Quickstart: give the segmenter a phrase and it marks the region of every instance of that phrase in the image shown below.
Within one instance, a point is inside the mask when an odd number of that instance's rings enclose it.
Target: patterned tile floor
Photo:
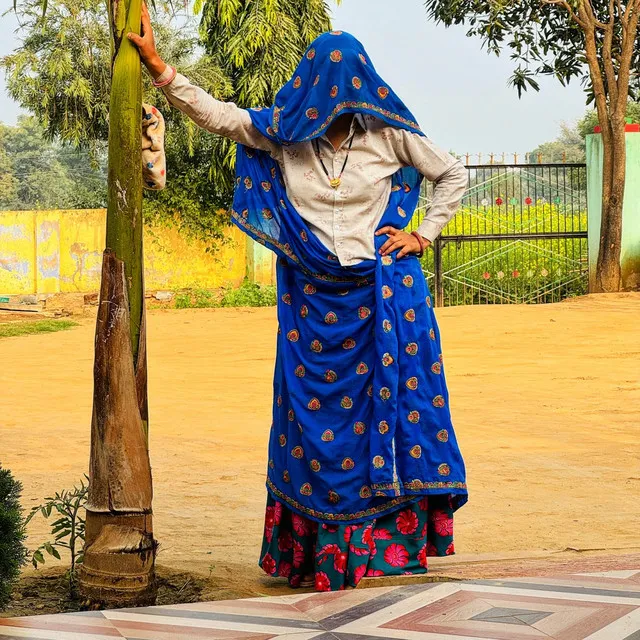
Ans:
[[[0,638],[54,640],[109,640],[115,638],[142,640],[268,640],[272,638],[298,640],[363,640],[372,639],[429,640],[471,640],[479,638],[502,640],[640,640],[640,568],[564,574],[553,577],[529,577],[440,582],[354,590],[324,594],[308,593],[266,598],[20,618],[0,619]]]

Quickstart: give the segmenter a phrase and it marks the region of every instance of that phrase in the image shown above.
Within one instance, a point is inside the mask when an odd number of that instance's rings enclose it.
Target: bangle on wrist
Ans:
[[[415,255],[419,258],[423,257],[425,249],[427,245],[426,242],[418,232],[419,231],[412,231],[411,234],[412,235],[417,239],[420,245],[420,252],[416,254]]]
[[[155,79],[152,81],[153,87],[160,88],[169,84],[173,81],[177,73],[175,68],[168,65],[163,72],[159,77],[167,73],[167,70],[170,70],[168,77],[166,79],[159,82]]]

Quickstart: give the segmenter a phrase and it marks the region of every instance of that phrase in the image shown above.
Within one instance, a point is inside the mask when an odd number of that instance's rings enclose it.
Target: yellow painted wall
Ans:
[[[94,292],[99,290],[102,252],[105,246],[105,210],[59,210],[55,211],[0,211],[0,294],[33,294],[83,292]],[[273,259],[259,261],[258,266],[253,258],[255,243],[233,225],[228,230],[227,241],[215,253],[206,253],[203,243],[182,237],[174,228],[154,227],[145,229],[145,282],[147,290],[175,290],[194,286],[213,289],[225,285],[239,285],[247,273],[258,282],[271,284],[274,280]]]
[[[36,253],[35,230],[35,215],[31,214],[25,215],[21,212],[0,212],[0,291],[7,293],[31,293],[35,291],[36,285]]]

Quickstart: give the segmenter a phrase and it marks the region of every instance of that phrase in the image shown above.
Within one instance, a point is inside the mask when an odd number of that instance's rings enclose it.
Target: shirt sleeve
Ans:
[[[280,146],[267,139],[254,127],[247,109],[239,108],[236,104],[217,100],[201,88],[193,84],[182,74],[177,73],[172,81],[162,87],[163,92],[170,103],[188,116],[199,126],[208,131],[231,139],[236,142],[252,148],[259,149],[269,152],[276,159],[280,154]],[[168,65],[163,74],[155,80],[160,83],[168,79],[173,71]]]
[[[468,176],[467,171],[463,164],[450,154],[437,147],[431,140],[424,136],[401,129],[396,129],[396,152],[399,159],[403,164],[414,167],[426,178],[435,184],[432,200],[423,220],[417,230],[422,236],[432,242],[441,232],[444,227],[453,217],[458,209],[468,185]]]

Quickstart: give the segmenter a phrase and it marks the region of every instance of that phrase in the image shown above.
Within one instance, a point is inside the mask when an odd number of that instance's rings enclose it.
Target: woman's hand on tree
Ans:
[[[167,66],[160,57],[156,49],[154,36],[149,12],[145,2],[143,2],[141,16],[141,36],[129,31],[127,35],[128,39],[138,48],[141,59],[155,80],[161,75]]]
[[[387,240],[380,249],[379,253],[384,256],[398,250],[397,258],[399,259],[408,254],[415,253],[420,253],[422,249],[419,239],[414,235],[395,228],[390,226],[385,226],[377,231],[375,235],[380,236],[385,234],[389,236]],[[430,241],[423,238],[425,248],[430,245]]]

